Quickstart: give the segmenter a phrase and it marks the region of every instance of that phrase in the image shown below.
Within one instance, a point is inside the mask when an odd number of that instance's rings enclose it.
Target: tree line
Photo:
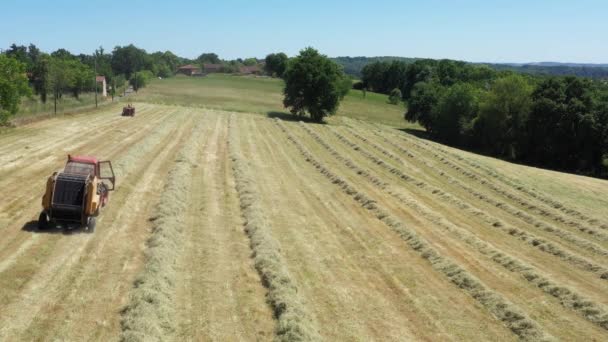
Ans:
[[[96,75],[104,75],[110,88],[110,92],[113,97],[117,89],[124,88],[127,83],[132,85],[136,90],[146,85],[152,77],[168,77],[174,74],[175,70],[185,59],[179,57],[169,51],[149,53],[133,45],[116,46],[109,54],[101,47],[91,54],[73,54],[67,50],[62,48],[50,53],[43,52],[33,44],[27,46],[13,44],[0,55],[0,83],[1,102],[0,107],[0,122],[6,122],[9,116],[16,113],[22,96],[38,96],[41,102],[45,103],[50,99],[56,103],[67,93],[78,99],[81,93],[94,91],[96,87]],[[13,81],[4,83],[8,80]]]
[[[204,72],[206,63],[207,64],[219,65],[220,67],[219,71],[223,73],[239,73],[242,66],[255,66],[259,65],[262,61],[254,57],[246,58],[239,58],[231,60],[225,60],[221,59],[216,53],[203,53],[190,63],[199,66]]]
[[[344,57],[336,57],[331,59],[342,66],[346,74],[358,78],[362,78],[362,71],[365,66],[372,63],[377,62],[391,62],[395,60],[404,62],[408,63],[412,63],[419,58],[396,57],[392,56],[368,57],[350,57],[346,56]]]
[[[16,114],[22,97],[37,96],[41,102],[46,103],[50,98],[56,104],[66,93],[78,98],[82,92],[96,91],[96,75],[104,75],[110,90],[110,94],[114,97],[116,90],[130,84],[136,91],[144,86],[154,77],[166,78],[175,74],[179,66],[186,64],[197,64],[203,69],[206,64],[221,65],[220,71],[227,73],[238,73],[241,66],[264,65],[263,70],[268,75],[286,80],[284,105],[297,115],[309,114],[314,121],[322,121],[325,116],[335,113],[341,100],[351,87],[351,81],[344,73],[342,67],[312,48],[305,49],[297,56],[291,59],[284,53],[270,53],[263,61],[256,58],[222,60],[216,53],[203,53],[194,59],[181,58],[170,51],[149,53],[133,44],[115,47],[111,52],[107,52],[101,47],[90,54],[73,54],[65,49],[59,49],[50,53],[43,52],[33,44],[26,46],[13,44],[0,54],[0,124],[6,123],[10,116]]]
[[[497,70],[509,70],[527,74],[538,75],[570,76],[588,77],[598,79],[608,79],[608,66],[604,65],[564,65],[547,63],[550,65],[525,64],[523,65],[495,64],[486,64]]]
[[[495,70],[499,71],[508,70],[526,74],[539,75],[570,76],[576,76],[600,79],[608,79],[608,64],[585,64],[563,63],[546,63],[524,64],[507,64],[485,63],[469,63],[476,65],[485,65]],[[391,62],[395,60],[405,62],[409,64],[421,59],[420,58],[392,57],[336,57],[331,59],[343,66],[345,73],[357,78],[361,78],[363,69],[366,65],[377,62]]]
[[[209,63],[223,65],[222,72],[238,72],[241,65],[257,65],[260,61],[254,58],[238,59],[229,61],[221,60],[216,53],[204,53],[194,59],[180,57],[170,51],[161,51],[150,53],[134,45],[117,46],[109,52],[100,47],[90,54],[74,54],[62,48],[50,53],[42,52],[34,43],[28,46],[13,44],[0,54],[0,124],[7,122],[8,118],[16,113],[23,96],[36,96],[43,104],[50,100],[56,103],[63,98],[64,94],[69,94],[78,99],[81,93],[95,91],[96,87],[95,75],[104,75],[112,97],[121,89],[125,90],[128,84],[136,91],[146,86],[153,77],[167,78],[174,75],[179,66],[186,64],[202,64]]]
[[[542,76],[521,74],[509,70],[497,71],[486,66],[448,60],[420,60],[409,64],[397,61],[372,63],[363,68],[362,87],[387,94],[398,89],[407,103],[406,121],[421,123],[431,137],[448,144],[473,149],[484,153],[530,164],[593,175],[606,175],[608,168],[608,81],[571,76]]]

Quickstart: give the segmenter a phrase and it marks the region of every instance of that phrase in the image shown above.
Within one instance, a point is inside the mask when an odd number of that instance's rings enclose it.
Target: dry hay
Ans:
[[[186,223],[186,218],[183,214],[187,209],[191,195],[190,191],[194,170],[197,166],[197,157],[200,153],[201,140],[198,134],[191,135],[177,156],[173,167],[170,171],[157,208],[156,215],[152,220],[152,232],[147,244],[144,268],[136,279],[127,306],[122,310],[121,329],[121,341],[161,341],[173,339],[177,324],[175,316],[174,303],[175,283],[177,271],[175,267],[182,248],[183,230]],[[204,121],[200,120],[192,130],[198,132],[204,127]]]
[[[547,340],[552,339],[537,323],[530,318],[519,308],[505,299],[497,293],[487,288],[482,282],[462,268],[437,252],[429,243],[383,208],[366,194],[358,190],[342,178],[331,171],[320,162],[290,133],[279,119],[274,119],[278,126],[286,135],[288,140],[292,142],[305,160],[313,165],[317,171],[323,175],[336,185],[345,193],[350,196],[364,208],[371,212],[380,220],[394,231],[414,250],[423,258],[429,262],[432,267],[439,272],[481,304],[515,334],[521,339],[530,341]]]
[[[280,341],[311,341],[320,340],[316,323],[305,307],[303,300],[298,293],[297,285],[291,276],[281,253],[280,243],[272,236],[270,224],[264,213],[260,203],[260,196],[255,182],[251,177],[249,166],[241,154],[238,134],[234,128],[233,116],[229,123],[230,134],[229,139],[229,148],[242,214],[245,221],[245,230],[250,240],[255,266],[262,280],[263,285],[268,289],[267,299],[273,310],[278,323],[275,340]]]
[[[451,224],[446,224],[435,217],[429,216],[428,212],[422,211],[423,215],[435,222],[442,222],[441,227],[446,228],[468,244],[473,246],[484,255],[488,256],[492,260],[510,271],[519,273],[528,281],[548,294],[558,299],[563,306],[573,310],[589,321],[603,328],[608,330],[608,311],[602,304],[591,301],[570,289],[562,286],[542,275],[534,268],[494,247],[470,233]],[[334,130],[330,128],[339,139],[357,151],[363,154],[375,163],[389,169],[393,173],[408,181],[428,190],[443,199],[458,205],[462,209],[474,211],[475,215],[488,217],[494,228],[501,228],[510,235],[516,236],[543,251],[560,258],[584,270],[599,273],[600,279],[608,279],[608,274],[605,267],[594,264],[583,258],[572,254],[558,247],[532,235],[492,218],[487,214],[455,198],[441,190],[406,175],[399,170],[390,166]],[[369,175],[369,171],[362,170],[351,161],[341,156],[338,151],[325,142],[321,137],[302,123],[299,124],[321,145],[328,149],[333,156],[342,161],[348,160],[345,164],[359,175],[365,177]],[[292,142],[301,144],[281,126],[288,135],[288,139],[293,138]],[[402,200],[402,197],[394,196],[404,203],[412,205],[412,201]],[[377,177],[372,177],[369,181],[373,184],[378,185],[375,181]],[[384,213],[379,218],[383,219],[388,214]]]

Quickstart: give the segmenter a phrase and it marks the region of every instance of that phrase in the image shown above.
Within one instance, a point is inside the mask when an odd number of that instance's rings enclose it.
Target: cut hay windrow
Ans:
[[[519,308],[488,288],[483,283],[456,264],[440,254],[423,238],[392,215],[374,200],[354,187],[345,180],[331,171],[315,158],[284,125],[278,118],[274,120],[279,128],[294,145],[307,162],[313,165],[317,171],[326,177],[333,184],[339,187],[343,192],[351,197],[364,208],[371,212],[378,219],[394,231],[415,251],[424,259],[428,261],[432,268],[445,276],[452,282],[481,304],[496,318],[521,339],[531,341],[550,340],[554,337],[547,334],[535,321],[530,318]]]
[[[121,179],[124,179],[126,174],[130,170],[137,160],[150,153],[159,141],[167,134],[169,130],[174,129],[181,120],[184,118],[174,110],[165,117],[162,122],[156,125],[158,128],[141,141],[136,144],[131,145],[128,152],[118,159],[113,162],[113,168],[115,172],[118,184],[120,184]]]
[[[433,222],[440,223],[439,226],[455,234],[459,239],[472,246],[493,261],[510,271],[518,273],[526,280],[550,295],[558,299],[561,305],[573,310],[589,321],[603,328],[608,330],[608,310],[602,303],[595,303],[566,287],[560,285],[542,275],[533,267],[505,253],[467,231],[457,227],[426,210],[420,205],[414,205],[414,209],[418,208],[420,213]],[[541,240],[531,240],[531,246],[541,246],[541,250],[557,256],[578,266],[580,261],[583,269],[587,266],[602,273],[600,278],[607,279],[607,275],[601,266],[590,264],[585,259],[560,251],[554,254],[556,246],[550,245],[540,245]],[[301,122],[301,127],[312,135],[314,139],[327,149],[333,156],[342,161],[346,160],[317,134]],[[452,197],[439,189],[430,187],[424,183],[416,183],[422,184],[434,194],[441,194],[446,197]],[[370,172],[364,172],[351,161],[347,165],[358,174],[364,176]],[[415,202],[404,197],[394,196],[407,205]],[[470,206],[462,201],[452,198],[452,200],[457,202],[463,209]],[[354,150],[366,152],[344,137],[351,144],[355,145]],[[500,224],[492,224],[496,228],[501,228]],[[391,195],[396,195],[396,192],[388,191]],[[369,181],[374,183],[375,176]],[[387,165],[383,161],[381,165]]]
[[[594,273],[602,279],[608,279],[608,269],[592,262],[585,258],[574,254],[546,240],[508,224],[507,223],[492,216],[483,211],[455,198],[439,189],[422,182],[412,179],[416,184],[431,194],[439,197],[461,210],[464,210],[470,213],[475,217],[479,217],[492,229],[497,229],[510,236],[525,242],[530,246],[557,257],[582,270]],[[416,201],[405,200],[396,192],[387,189],[387,183],[381,183],[377,182],[377,177],[369,175],[369,171],[363,169],[357,166],[350,160],[341,156],[338,151],[325,142],[317,133],[311,130],[306,125],[301,125],[314,139],[332,154],[337,160],[341,161],[350,168],[355,170],[357,174],[367,178],[372,183],[376,185],[382,184],[381,188],[397,199],[407,204],[412,204]],[[342,135],[334,131],[338,139],[364,154],[369,152],[362,149]],[[386,168],[392,173],[400,177],[403,173],[399,170],[383,162],[381,166]],[[412,208],[420,212],[417,205]],[[433,222],[438,222],[434,217]]]
[[[161,195],[153,222],[151,235],[147,242],[144,267],[135,281],[129,297],[129,302],[121,313],[121,341],[159,341],[174,340],[177,323],[174,306],[177,272],[176,267],[178,258],[182,249],[183,233],[186,217],[182,214],[187,210],[191,196],[190,191],[193,175],[198,165],[202,142],[199,132],[205,127],[205,121],[199,118],[192,132],[175,159],[175,164],[169,172],[165,186]]]
[[[242,215],[245,221],[245,230],[250,240],[250,245],[253,251],[254,264],[262,280],[263,285],[268,289],[267,300],[273,310],[278,323],[275,340],[280,341],[316,341],[321,340],[315,320],[308,311],[300,294],[296,283],[290,274],[283,256],[279,242],[272,236],[270,224],[264,213],[260,200],[261,196],[257,190],[257,186],[251,175],[248,163],[242,155],[240,149],[239,137],[234,124],[233,115],[229,122],[229,149]]]
[[[440,189],[418,180],[410,176],[406,175],[400,170],[391,166],[337,132],[332,130],[338,139],[378,165],[386,169],[400,178],[406,181],[414,184],[418,187],[455,205],[460,209],[469,212],[475,216],[480,218],[493,228],[499,229],[512,236],[516,237],[532,246],[537,248],[542,251],[558,257],[583,270],[592,272],[597,274],[601,279],[608,280],[608,269],[592,262],[583,257],[567,251],[560,247],[532,234],[508,224],[467,203],[456,198]],[[560,237],[596,254],[606,256],[608,251],[586,240],[580,239],[568,232],[552,227],[548,227],[545,231],[551,232]],[[517,217],[526,214],[519,211],[513,214]],[[447,181],[455,181],[451,177]],[[495,206],[501,208],[501,204]],[[503,209],[508,208],[505,204]],[[539,224],[534,226],[539,228]],[[325,144],[326,148],[330,145]]]
[[[519,184],[509,177],[486,166],[482,165],[467,158],[463,157],[456,153],[448,151],[439,144],[426,141],[416,137],[410,137],[403,134],[396,134],[390,132],[392,136],[398,137],[404,141],[416,144],[414,141],[429,147],[468,165],[473,168],[479,170],[503,183],[513,189],[521,192],[551,207],[560,211],[566,215],[577,219],[601,229],[608,230],[608,222],[598,219],[582,213],[566,205],[535,189]],[[375,128],[381,130],[384,134],[388,131],[374,124]],[[575,221],[565,221],[566,224],[575,224]]]
[[[460,187],[473,196],[491,205],[500,209],[540,230],[558,237],[594,254],[602,256],[608,256],[608,251],[602,247],[592,242],[582,238],[568,231],[548,224],[535,218],[516,208],[505,203],[497,201],[492,198],[480,193],[465,185],[461,182],[441,171],[436,170],[430,165],[423,160],[419,161],[447,180],[450,184],[454,184]],[[411,176],[401,177],[404,174],[399,170],[381,161],[370,153],[360,148],[339,133],[335,133],[341,141],[362,153],[369,159],[381,166],[388,169],[394,174],[407,181],[412,182],[423,189],[429,187],[426,183],[418,181]],[[498,227],[507,227],[497,219],[488,216],[485,212],[477,210],[474,216],[479,216],[487,222]],[[551,252],[556,255],[564,254],[558,251],[555,247],[548,247],[544,242],[540,243],[538,238],[531,238],[535,246]],[[402,147],[387,140],[385,141],[402,153],[411,153]],[[519,229],[515,230],[511,226],[509,229],[511,235],[522,236]],[[608,274],[597,269],[603,279],[608,279]],[[437,189],[433,194],[443,194],[442,190]],[[465,210],[470,208],[460,208]]]
[[[514,189],[522,192],[560,211],[569,216],[577,218],[590,224],[598,226],[599,228],[608,230],[608,222],[597,219],[573,209],[545,194],[543,194],[539,191],[529,187],[519,184],[509,177],[480,164],[474,162],[455,153],[450,152],[444,149],[439,144],[434,144],[438,146],[438,150],[445,154],[453,157],[458,160],[466,163],[472,167],[481,170],[490,176],[500,181]],[[428,146],[435,146],[422,140],[421,143]]]
[[[608,269],[594,264],[583,258],[570,253],[555,245],[541,238],[510,225],[456,198],[440,189],[418,180],[411,176],[406,175],[400,170],[391,166],[357,145],[338,132],[333,131],[334,135],[342,142],[357,151],[361,153],[368,159],[387,170],[401,179],[429,192],[430,193],[437,196],[458,207],[458,209],[467,211],[480,218],[492,227],[500,229],[506,232],[510,235],[518,238],[543,251],[559,257],[584,270],[596,273],[603,279],[608,279]],[[589,241],[580,238],[570,232],[546,225],[540,224],[534,224],[534,228],[541,228],[545,231],[551,233],[592,253],[603,256],[608,256],[608,251],[601,247]],[[520,217],[527,214],[520,211],[514,211],[513,215]],[[399,149],[402,147],[396,146],[394,147]],[[381,147],[376,145],[376,149]],[[504,209],[509,209],[506,205]]]
[[[438,149],[434,149],[417,144],[413,140],[401,139],[423,151],[425,155],[432,156],[439,162],[445,165],[466,177],[475,181],[507,199],[511,200],[531,212],[533,212],[543,217],[547,217],[556,222],[569,226],[589,235],[594,236],[601,240],[608,241],[608,235],[600,230],[593,228],[591,223],[587,221],[581,222],[567,218],[557,213],[553,212],[553,208],[546,207],[542,204],[540,205],[532,203],[524,198],[492,182],[488,179],[466,169],[451,160],[446,156],[438,153]],[[392,145],[396,144],[383,136],[384,141]],[[602,229],[600,224],[597,228]]]

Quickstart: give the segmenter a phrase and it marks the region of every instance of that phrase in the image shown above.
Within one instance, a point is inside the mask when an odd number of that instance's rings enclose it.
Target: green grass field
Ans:
[[[49,97],[46,103],[41,102],[38,96],[34,96],[31,98],[23,98],[20,105],[19,110],[15,117],[17,118],[33,116],[45,114],[52,114],[54,111],[54,103],[52,97]],[[70,112],[76,110],[91,108],[95,106],[95,98],[94,93],[82,93],[78,99],[66,93],[57,103],[57,114],[61,113]],[[109,96],[106,100],[99,93],[98,98],[98,104],[101,104],[109,100]]]
[[[171,104],[193,106],[226,110],[230,111],[265,114],[272,113],[289,113],[282,105],[283,96],[282,92],[283,82],[279,79],[260,77],[247,77],[222,74],[212,74],[204,78],[176,77],[160,80],[154,80],[134,97],[134,101],[138,100],[162,104]],[[419,125],[409,123],[403,120],[404,106],[387,104],[387,95],[368,92],[364,98],[362,91],[351,90],[342,102],[336,116],[329,121],[342,117],[356,118],[400,128],[422,129]]]

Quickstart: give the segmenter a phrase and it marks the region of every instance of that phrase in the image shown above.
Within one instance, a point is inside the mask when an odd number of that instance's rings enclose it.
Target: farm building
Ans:
[[[107,97],[107,85],[105,76],[97,75],[96,78],[96,82],[99,84],[101,84],[101,92],[103,97]]]
[[[201,74],[201,68],[190,64],[189,65],[185,65],[178,68],[177,73],[180,73],[188,76],[192,76]]]
[[[261,72],[261,70],[259,66],[255,65],[253,66],[241,66],[239,70],[241,74],[260,74]]]
[[[223,64],[207,64],[207,63],[203,65],[205,73],[217,73],[222,71]]]

